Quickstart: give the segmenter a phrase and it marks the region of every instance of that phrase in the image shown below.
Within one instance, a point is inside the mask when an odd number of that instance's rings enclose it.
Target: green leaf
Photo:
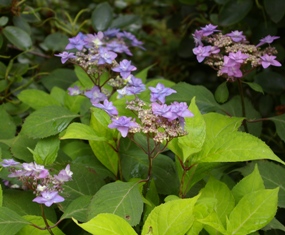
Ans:
[[[84,102],[88,102],[90,103],[89,99],[87,97],[78,95],[79,96],[70,96],[69,94],[65,93],[64,100],[64,105],[71,111],[75,113],[79,113],[81,110],[82,106]]]
[[[34,160],[37,164],[44,165],[48,165],[52,164],[56,160],[58,153],[60,145],[60,141],[58,137],[59,136],[52,136],[42,139],[40,139],[37,143],[35,148],[33,152],[34,156]]]
[[[31,192],[33,191],[24,191],[12,189],[7,189],[3,191],[3,206],[9,208],[9,209],[17,212],[20,216],[29,215],[36,215],[41,216],[41,212],[37,203],[32,202],[32,201],[35,197],[35,195]],[[45,211],[46,218],[54,222],[56,222],[57,219],[55,211],[53,207],[47,208],[46,206]]]
[[[285,170],[284,166],[282,166],[273,162],[267,161],[258,161],[257,163],[260,174],[263,180],[265,187],[271,189],[278,187],[280,188],[278,196],[279,196],[278,202],[278,206],[282,208],[285,208],[285,184],[284,180]],[[247,166],[241,169],[241,171],[243,175],[247,175],[253,170],[254,166],[256,163],[252,162]]]
[[[24,219],[15,212],[5,207],[0,207],[0,230],[2,234],[12,235],[16,234],[19,230],[27,224],[31,224],[26,220]]]
[[[264,92],[261,86],[258,84],[254,82],[242,82],[246,84],[250,87],[250,88],[257,92],[259,92],[263,94],[264,94]]]
[[[18,233],[17,235],[50,235],[50,232],[46,230],[39,230],[39,229],[35,227],[30,225],[27,225],[21,229]],[[44,228],[46,225],[45,226],[45,222],[42,217],[43,216],[27,215],[22,217],[33,224],[38,225],[36,226]],[[51,229],[52,233],[55,235],[64,235],[64,234],[56,225],[55,227]],[[54,223],[50,222],[52,221],[47,220],[49,226],[54,226]]]
[[[256,75],[255,78],[255,82],[261,86],[264,91],[265,92],[271,94],[279,94],[284,91],[285,87],[285,78],[283,75],[283,74],[275,72],[268,70],[264,70]]]
[[[1,105],[0,108],[0,131],[0,139],[9,139],[14,137],[15,135],[16,130],[16,126],[12,119],[12,118],[5,110],[3,105]]]
[[[5,26],[8,22],[9,18],[5,16],[1,16],[3,17],[0,17],[0,25],[1,27]]]
[[[2,207],[3,203],[3,192],[1,184],[0,186],[0,207]]]
[[[219,15],[219,25],[224,26],[229,26],[239,22],[247,15],[253,6],[253,1],[251,0],[231,0],[224,5]]]
[[[276,129],[276,131],[279,137],[285,142],[285,114],[283,114],[278,116],[267,118],[270,120],[274,122]]]
[[[110,24],[109,28],[124,28],[130,25],[135,23],[136,22],[140,21],[140,17],[138,15],[128,14],[126,15],[120,15],[112,21],[111,26]]]
[[[185,118],[185,130],[188,134],[185,136],[175,138],[168,144],[168,148],[174,152],[181,160],[181,157],[184,163],[193,153],[196,153],[200,151],[201,151],[206,135],[206,127],[204,119],[195,103],[195,97],[194,97],[191,102],[189,109],[194,115],[194,117],[189,118]]]
[[[232,117],[228,117],[220,114],[214,113],[209,113],[204,116],[206,123],[206,137],[204,145],[202,149],[199,153],[193,155],[192,159],[193,163],[196,162],[234,162],[254,160],[263,159],[268,159],[276,161],[280,163],[285,164],[282,160],[278,158],[268,146],[262,141],[258,138],[246,133],[242,132],[238,132],[237,129],[241,124],[242,118]]]
[[[239,117],[243,117],[243,114],[241,102],[241,97],[239,96],[234,96],[226,103],[222,105],[223,112],[222,110],[221,112],[222,114],[226,113],[231,116]],[[256,119],[261,118],[261,116],[259,112],[255,110],[255,108],[252,104],[252,103],[249,99],[245,98],[245,100],[244,98],[246,118],[249,119]],[[249,133],[254,135],[258,137],[260,136],[262,129],[262,122],[257,122],[253,123],[247,122],[247,125]]]
[[[108,2],[104,2],[99,4],[98,4],[92,13],[91,19],[91,23],[94,30],[99,31],[103,31],[107,29],[111,23],[111,22],[113,18],[113,11],[111,7]]]
[[[194,221],[193,210],[195,204],[199,196],[188,199],[173,200],[159,206],[152,210],[147,219],[143,227],[142,235],[154,234],[153,235],[184,235],[190,228]]]
[[[105,135],[99,136],[91,127],[81,123],[71,123],[66,130],[65,134],[59,139],[76,139],[89,140],[100,141],[104,141],[107,139],[103,136]]]
[[[146,83],[148,71],[155,65],[151,65],[149,66],[137,73],[135,75],[136,78],[140,78],[144,84],[145,83]]]
[[[14,26],[18,26],[16,27],[23,29],[27,34],[31,35],[31,28],[30,26],[22,15],[14,15],[13,18],[13,22]]]
[[[227,224],[227,232],[230,234],[242,235],[251,233],[260,229],[269,223],[274,217],[277,210],[278,188],[274,189],[268,189],[256,191],[245,195],[239,202],[233,210],[228,219]]]
[[[41,83],[50,91],[56,86],[64,90],[68,90],[66,89],[73,83],[77,81],[77,77],[74,71],[70,69],[66,69],[60,68],[61,69],[57,69],[53,70],[49,75],[41,77]]]
[[[86,231],[94,235],[137,235],[137,234],[133,229],[125,220],[118,216],[114,214],[102,213],[93,218],[89,221],[86,223],[79,224],[74,218],[73,220],[75,223]]]
[[[68,36],[62,33],[58,32],[50,34],[47,35],[49,36],[46,37],[41,45],[41,46],[44,50],[57,51],[64,51],[66,46],[68,43]]]
[[[42,108],[42,107],[51,106],[55,105],[60,106],[60,103],[54,98],[49,94],[43,91],[35,89],[27,89],[22,91],[18,94],[18,98],[24,103],[27,104],[31,107],[36,110]]]
[[[28,148],[33,149],[35,148],[37,141],[33,139],[29,138],[25,135],[21,134],[23,133],[21,131],[14,140],[11,146],[11,151],[14,157],[18,159],[22,160],[26,162],[31,162],[33,161],[33,157],[32,153],[28,150]]]
[[[158,192],[157,192],[155,184],[153,179],[151,179],[145,197],[147,201],[151,203],[149,204],[145,204],[143,215],[143,222],[144,220],[144,223],[148,216],[155,207],[156,206],[158,206],[160,201]]]
[[[217,214],[221,222],[225,227],[226,223],[226,219],[227,217],[233,209],[235,205],[235,200],[233,195],[228,187],[224,183],[217,180],[213,178],[210,178],[207,183],[205,187],[201,190],[201,199],[206,198],[213,198],[217,200],[217,204],[215,205],[214,210]]]
[[[81,196],[72,201],[64,211],[64,214],[60,217],[61,220],[74,217],[73,218],[82,222],[87,222],[87,215],[88,207],[92,198],[92,196],[90,195],[85,195]]]
[[[249,193],[256,191],[265,189],[264,184],[262,178],[259,173],[258,167],[259,166],[255,165],[254,171],[249,175],[244,178],[233,187],[232,192],[235,198],[236,202],[237,202],[244,196]]]
[[[26,50],[30,48],[32,45],[32,41],[29,35],[25,31],[20,28],[13,26],[8,26],[3,29],[3,32],[5,36],[11,43],[17,47],[22,50]]]
[[[116,182],[107,184],[102,187],[94,196],[90,203],[88,214],[88,218],[90,219],[97,215],[101,213],[110,213],[115,214],[123,218],[132,226],[137,225],[140,221],[143,210],[143,202],[142,197],[140,193],[138,183],[134,182],[122,182],[118,181]]]
[[[62,107],[56,106],[48,106],[37,110],[27,117],[22,127],[22,132],[31,138],[43,138],[58,134],[65,129],[72,120],[79,116]]]
[[[193,97],[196,97],[196,103],[199,109],[202,113],[205,113],[218,110],[220,109],[220,106],[216,101],[212,93],[207,89],[203,86],[196,85],[192,85],[185,83],[178,83],[177,85],[170,87],[173,89],[177,91],[177,93],[173,94],[165,99],[169,102],[179,101],[177,102],[185,102],[190,103]]]
[[[265,9],[271,20],[275,23],[277,23],[281,21],[285,14],[285,2],[282,0],[264,0],[264,5]]]
[[[275,218],[274,218],[269,222],[271,223],[267,224],[264,228],[261,229],[264,231],[272,230],[273,229],[277,229],[282,231],[285,232],[285,226]]]
[[[227,101],[229,97],[229,91],[227,87],[227,83],[226,81],[222,83],[217,87],[217,89],[215,91],[215,99],[216,99],[218,103],[223,103]]]
[[[64,187],[64,194],[65,200],[62,204],[64,208],[67,206],[77,198],[85,195],[89,195],[93,196],[105,183],[104,184],[103,178],[94,168],[87,166],[84,165],[80,163],[72,163],[71,165],[70,163],[70,168],[73,173],[72,177],[72,181],[66,182],[63,187]]]
[[[75,65],[74,67],[74,71],[77,77],[82,85],[84,89],[88,89],[89,87],[89,89],[93,88],[94,84],[93,83],[88,75],[84,69],[79,66]]]

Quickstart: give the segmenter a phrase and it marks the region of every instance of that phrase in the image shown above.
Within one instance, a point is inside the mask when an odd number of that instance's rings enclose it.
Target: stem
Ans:
[[[244,98],[244,94],[241,81],[240,79],[237,79],[238,83],[238,87],[241,99],[242,112],[242,116],[246,118],[246,114],[245,105]],[[247,132],[248,134],[248,129],[246,121],[246,119],[243,121],[243,125],[246,133]]]
[[[43,219],[46,226],[46,228],[51,235],[55,235],[54,234],[51,229],[46,218],[44,211],[44,207],[41,203],[40,207],[41,205],[41,210]]]

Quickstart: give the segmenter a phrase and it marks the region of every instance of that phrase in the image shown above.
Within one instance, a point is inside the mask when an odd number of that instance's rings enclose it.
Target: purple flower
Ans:
[[[149,87],[149,88],[151,92],[151,96],[150,101],[152,102],[156,102],[157,100],[161,102],[161,103],[165,103],[165,97],[170,95],[174,93],[176,93],[176,91],[170,88],[166,88],[163,84],[159,83],[158,83],[156,87]]]
[[[103,109],[106,112],[111,116],[117,116],[118,114],[118,112],[116,108],[113,104],[112,102],[109,102],[106,98],[103,103],[104,104],[98,103],[93,106]]]
[[[202,33],[203,31],[203,36],[208,36],[214,33],[215,32],[220,31],[215,29],[218,27],[211,24],[209,24],[207,25],[206,26],[201,28]]]
[[[212,46],[203,46],[199,45],[199,46],[194,48],[193,51],[194,55],[195,54],[198,61],[200,63],[206,58],[204,57],[210,56],[212,48]]]
[[[194,39],[195,44],[196,48],[198,46],[203,46],[202,39],[203,35],[203,31],[201,30],[195,30],[194,34],[192,34],[192,35]]]
[[[99,57],[98,61],[98,65],[104,64],[108,63],[106,64],[112,64],[113,60],[117,57],[117,54],[111,51],[110,51],[106,48],[101,47],[98,52],[99,54],[98,59]]]
[[[109,37],[116,37],[117,35],[120,31],[120,29],[112,28],[114,29],[108,29],[102,33],[104,33],[104,36]]]
[[[132,95],[138,94],[145,90],[145,86],[142,82],[142,80],[131,75],[131,77],[126,88],[126,93],[129,94],[134,94]]]
[[[242,73],[240,69],[241,65],[242,64],[237,63],[233,60],[231,60],[228,56],[224,56],[224,63],[220,71],[222,74],[226,74],[230,77],[242,77]]]
[[[237,63],[238,63],[242,64],[244,61],[245,60],[249,57],[248,55],[244,54],[240,51],[239,51],[235,53],[232,53],[234,52],[229,53],[229,58]]]
[[[225,34],[230,37],[231,37],[232,41],[237,42],[242,42],[246,41],[246,37],[244,36],[242,31],[240,31],[235,30],[235,31],[230,32],[232,33]]]
[[[259,44],[256,45],[256,47],[258,47],[267,43],[270,44],[276,39],[281,38],[278,36],[273,36],[269,35],[265,37],[260,40]]]
[[[125,59],[123,60],[122,60],[118,66],[114,68],[111,69],[114,70],[112,71],[119,72],[122,77],[122,78],[126,79],[131,73],[131,72],[136,70],[137,68],[135,66],[131,65],[131,61],[129,61]]]
[[[85,91],[84,95],[89,98],[92,104],[93,105],[94,105],[100,102],[105,100],[106,99],[107,99],[106,95],[102,93],[101,92],[99,88],[100,87],[94,86],[91,90]]]
[[[36,202],[40,204],[44,204],[48,207],[49,207],[54,203],[59,203],[64,201],[64,198],[59,195],[57,191],[43,191],[40,196],[39,196],[34,199],[33,198],[33,202]]]
[[[210,50],[210,54],[217,54],[221,51],[220,50],[218,47],[214,46],[212,46]]]
[[[78,95],[82,93],[79,87],[77,86],[72,87],[68,88],[68,93],[70,96],[74,96]]]
[[[54,178],[58,180],[60,182],[66,182],[71,180],[73,173],[74,172],[70,171],[70,165],[68,164],[65,169],[61,170],[58,175],[54,175]]]
[[[67,60],[74,58],[76,58],[76,55],[75,57],[74,53],[65,52],[61,52],[63,53],[55,54],[55,56],[60,57],[61,57],[61,60],[62,64],[66,63]]]
[[[114,129],[119,129],[117,130],[121,133],[122,137],[126,137],[129,131],[129,129],[134,128],[140,127],[139,126],[136,122],[132,121],[132,119],[130,116],[129,118],[125,116],[120,116],[122,117],[114,118],[112,119],[112,123],[108,125],[109,128]]]
[[[23,163],[22,166],[23,166],[23,170],[25,171],[24,175],[27,176],[33,176],[38,179],[43,179],[50,175],[48,170],[44,168],[44,166],[36,164],[37,163]]]
[[[155,102],[151,104],[152,108],[152,110],[153,114],[167,118],[172,118],[172,113],[170,111],[170,106],[169,106],[165,104],[159,104]]]
[[[88,45],[88,46],[93,47],[94,47],[98,48],[104,44],[102,40],[104,38],[104,34],[100,31],[96,34],[95,33],[93,34],[87,34],[84,40]]]
[[[76,48],[77,50],[81,51],[85,45],[86,44],[84,40],[84,36],[85,37],[82,33],[78,33],[77,36],[73,37],[74,38],[69,38],[69,45],[68,43],[65,49],[67,50]]]
[[[260,57],[261,59],[261,64],[263,68],[266,68],[270,66],[270,65],[277,66],[277,67],[281,66],[281,63],[276,60],[275,61],[276,56],[273,56],[266,54],[265,55]]]
[[[12,167],[20,165],[20,163],[15,161],[16,160],[10,159],[3,159],[2,163],[0,164],[4,167]]]
[[[186,102],[173,102],[170,106],[170,111],[172,112],[173,116],[173,117],[169,119],[170,121],[175,119],[174,117],[176,114],[176,118],[194,117],[192,116],[194,116],[192,112],[188,109],[188,106]]]
[[[119,37],[124,37],[130,40],[131,41],[131,45],[135,47],[138,47],[142,49],[146,49],[140,45],[144,44],[136,38],[136,36],[129,32],[123,31],[123,32],[118,34]]]
[[[125,45],[115,40],[112,41],[106,44],[107,49],[114,52],[119,53],[123,53],[125,51],[126,47]]]

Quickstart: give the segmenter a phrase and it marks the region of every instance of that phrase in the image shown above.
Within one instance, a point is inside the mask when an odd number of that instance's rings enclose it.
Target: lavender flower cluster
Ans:
[[[70,171],[70,165],[67,165],[65,169],[63,169],[56,175],[51,175],[48,170],[44,168],[44,166],[33,163],[22,163],[17,162],[12,159],[4,159],[1,164],[3,168],[8,168],[11,173],[7,177],[16,178],[22,182],[22,188],[26,190],[28,189],[32,190],[37,197],[32,201],[40,204],[44,204],[49,207],[55,203],[59,203],[64,201],[63,197],[59,195],[63,190],[62,186],[66,182],[72,180],[72,171]],[[9,182],[4,183],[8,186]]]
[[[259,66],[266,68],[270,66],[281,66],[281,63],[276,60],[276,56],[273,55],[278,53],[275,48],[270,45],[274,40],[280,38],[277,36],[271,36],[269,35],[261,39],[257,45],[250,45],[242,31],[233,31],[227,34],[222,34],[220,30],[218,30],[216,26],[209,24],[194,32],[193,37],[196,45],[193,51],[200,63],[205,60],[205,64],[210,66],[217,71],[217,75],[225,77],[230,81],[235,81],[236,78],[241,78],[253,69]],[[269,46],[263,49],[260,47],[268,43]]]

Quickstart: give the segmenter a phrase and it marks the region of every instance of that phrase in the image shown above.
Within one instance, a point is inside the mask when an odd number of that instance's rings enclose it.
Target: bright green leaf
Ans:
[[[58,134],[65,129],[72,120],[79,116],[62,107],[56,106],[47,106],[36,111],[27,117],[24,123],[22,128],[22,132],[31,138],[43,138]]]
[[[253,1],[251,0],[231,0],[224,5],[219,15],[219,25],[224,26],[229,26],[239,22],[247,15],[253,6]]]
[[[98,135],[91,127],[81,123],[71,123],[66,130],[65,134],[59,139],[76,139],[89,140],[100,141],[104,141],[107,139],[103,136],[105,135],[99,136]]]
[[[144,84],[145,83],[146,83],[148,71],[155,65],[151,65],[149,66],[137,73],[135,75],[136,78],[140,78]]]
[[[2,207],[3,203],[3,194],[2,187],[0,184],[0,207]]]
[[[88,214],[88,218],[90,219],[97,215],[101,213],[110,213],[115,214],[123,218],[132,226],[137,225],[140,221],[143,210],[143,202],[142,197],[140,193],[138,184],[135,182],[122,182],[118,181],[113,183],[110,183],[102,187],[94,196],[90,203]]]
[[[256,191],[245,195],[239,202],[233,210],[228,219],[227,224],[227,230],[229,234],[244,235],[256,231],[260,229],[269,223],[274,217],[277,210],[278,188],[274,189],[268,189]]]
[[[263,159],[268,159],[276,161],[285,164],[282,160],[278,158],[268,146],[262,141],[258,138],[246,133],[237,131],[237,128],[241,125],[242,118],[232,117],[228,117],[220,114],[214,113],[209,113],[204,116],[206,123],[206,137],[204,145],[202,149],[199,153],[193,155],[192,160],[194,162],[233,162],[254,160]]]
[[[265,189],[263,181],[260,175],[258,170],[258,166],[256,165],[253,172],[249,175],[244,178],[233,187],[232,192],[237,202],[244,196],[249,193],[260,190]]]
[[[215,91],[215,99],[216,99],[218,103],[223,103],[227,101],[229,97],[229,91],[227,87],[227,83],[226,81],[222,83],[217,87],[217,89]]]
[[[91,80],[87,73],[80,66],[75,65],[74,67],[74,71],[76,75],[83,87],[84,88],[86,89],[87,88],[91,89],[94,85],[94,84]]]
[[[113,18],[113,11],[111,7],[108,2],[104,2],[99,4],[98,4],[92,13],[91,19],[91,23],[94,30],[99,31],[103,31],[107,29],[111,23],[111,22]]]
[[[142,235],[149,235],[147,234],[156,235],[184,235],[189,229],[194,222],[193,209],[196,202],[199,196],[188,199],[173,200],[164,204],[162,204],[152,210],[147,219],[143,227]]]
[[[46,230],[39,230],[39,229],[35,227],[30,225],[27,225],[21,229],[17,234],[18,235],[48,235],[52,234],[48,231]],[[23,216],[23,218],[32,223],[38,226],[43,228],[46,227],[45,223],[42,217],[43,216],[27,215],[25,216]],[[52,233],[55,235],[64,235],[64,234],[56,225],[55,227],[51,229]],[[53,225],[55,224],[48,220],[47,223],[48,221],[49,226],[55,226]]]
[[[94,235],[137,235],[137,234],[129,224],[123,219],[115,214],[101,213],[86,223],[79,224],[74,218],[73,220],[75,223],[86,231]]]
[[[26,220],[24,219],[15,212],[5,207],[0,207],[0,230],[2,234],[13,235],[17,233],[21,228],[28,224],[31,224]]]
[[[11,43],[17,47],[22,50],[26,50],[30,48],[32,45],[32,41],[29,35],[25,31],[20,28],[13,26],[8,26],[3,29],[3,32],[5,36]]]
[[[56,160],[58,153],[60,145],[60,141],[58,137],[59,136],[52,136],[42,139],[40,139],[37,143],[35,148],[33,152],[34,156],[34,160],[37,164],[44,165],[48,165],[52,164]]]
[[[226,225],[226,219],[234,207],[235,205],[235,200],[229,188],[224,183],[217,180],[213,178],[210,178],[207,183],[205,187],[201,190],[201,198],[213,198],[217,200],[217,205],[216,203],[214,211],[215,210],[219,218],[223,225]]]
[[[35,89],[25,89],[18,94],[18,98],[24,103],[27,104],[31,107],[36,110],[42,108],[42,107],[51,106],[55,105],[60,106],[60,103],[54,98],[49,94],[43,91]]]

